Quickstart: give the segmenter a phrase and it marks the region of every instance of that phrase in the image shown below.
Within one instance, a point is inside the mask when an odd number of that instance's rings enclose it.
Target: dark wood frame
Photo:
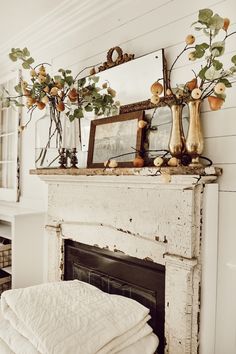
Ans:
[[[119,252],[113,252],[96,247],[86,245],[70,240],[64,240],[64,280],[69,280],[78,279],[95,286],[108,293],[120,295],[134,299],[150,309],[150,313],[152,317],[149,323],[158,337],[160,342],[158,348],[158,354],[164,354],[165,339],[164,334],[165,306],[165,267],[146,260],[141,260],[133,257],[127,256]]]
[[[110,124],[118,122],[124,122],[124,125],[127,120],[132,120],[136,119],[138,121],[143,119],[144,117],[144,112],[142,111],[139,111],[135,112],[131,112],[126,114],[122,114],[115,116],[93,120],[91,123],[89,142],[88,156],[87,163],[87,167],[90,168],[104,167],[104,161],[98,163],[94,163],[93,160],[94,148],[94,144],[96,133],[96,128],[99,124],[100,125]],[[143,138],[143,129],[139,129],[137,124],[137,129],[136,146],[133,147],[138,151],[142,150]],[[132,162],[128,161],[130,162],[119,162],[119,167],[133,167],[133,166]],[[126,152],[129,153],[133,153],[132,149]],[[133,154],[134,158],[139,154],[137,153]],[[108,157],[111,159],[113,156]],[[119,152],[117,152],[117,155],[119,155]]]

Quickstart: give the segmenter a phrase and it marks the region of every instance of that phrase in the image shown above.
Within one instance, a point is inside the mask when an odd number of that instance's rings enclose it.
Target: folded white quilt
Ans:
[[[117,295],[109,295],[86,283],[75,280],[71,281],[45,284],[28,288],[11,290],[3,293],[1,300],[2,313],[4,318],[0,326],[0,336],[14,353],[19,354],[103,354],[120,352],[151,333],[151,327],[146,323],[149,318],[147,309],[136,301]],[[156,339],[155,347],[159,343]]]

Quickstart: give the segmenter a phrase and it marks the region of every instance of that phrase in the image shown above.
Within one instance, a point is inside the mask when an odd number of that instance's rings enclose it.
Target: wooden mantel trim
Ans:
[[[104,169],[100,168],[70,168],[66,169],[58,168],[52,168],[34,169],[30,170],[30,175],[49,176],[67,176],[65,175],[74,176],[151,176],[153,177],[162,175],[181,175],[214,176],[219,177],[222,173],[222,169],[217,167],[189,167],[181,166],[179,167],[163,167],[159,168],[155,167],[131,168],[108,168]]]

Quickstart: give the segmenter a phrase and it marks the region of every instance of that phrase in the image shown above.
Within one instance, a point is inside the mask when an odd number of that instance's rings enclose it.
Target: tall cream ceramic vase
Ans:
[[[177,104],[173,104],[172,106],[171,104],[172,120],[172,124],[169,143],[169,149],[170,153],[173,157],[180,158],[181,158],[182,155],[185,149],[185,140],[182,123],[182,116],[183,106],[182,104],[178,105]]]

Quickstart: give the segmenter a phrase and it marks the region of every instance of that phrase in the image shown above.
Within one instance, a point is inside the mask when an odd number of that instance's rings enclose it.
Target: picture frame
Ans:
[[[104,163],[109,160],[115,158],[120,167],[134,167],[132,162],[142,148],[143,140],[143,129],[139,128],[139,121],[144,118],[144,111],[138,111],[125,114],[116,115],[111,117],[98,119],[91,121],[87,166],[89,168],[99,168],[104,167]],[[116,157],[124,154],[128,154],[120,157]]]

